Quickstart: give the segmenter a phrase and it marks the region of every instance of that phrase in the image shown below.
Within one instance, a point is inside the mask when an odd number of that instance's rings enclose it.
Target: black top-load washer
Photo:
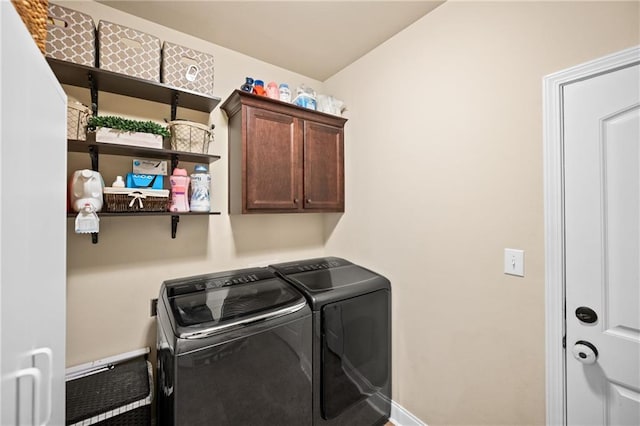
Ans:
[[[313,424],[325,426],[371,426],[385,423],[389,419],[391,404],[391,293],[390,282],[385,277],[341,258],[327,257],[270,265],[274,270],[304,294],[313,310]]]
[[[158,342],[157,393],[158,399],[157,424],[186,426],[211,425],[312,425],[311,312],[303,296],[294,288],[266,268],[252,268],[165,281],[161,287],[158,303]]]

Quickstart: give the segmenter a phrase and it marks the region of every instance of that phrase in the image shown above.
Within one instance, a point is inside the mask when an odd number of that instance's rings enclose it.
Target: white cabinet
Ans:
[[[65,420],[65,392],[66,242],[66,95],[10,2],[0,0],[0,369],[1,375],[0,398],[0,425],[63,425]]]

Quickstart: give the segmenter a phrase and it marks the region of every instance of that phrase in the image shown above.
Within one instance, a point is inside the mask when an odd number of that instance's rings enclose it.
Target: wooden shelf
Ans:
[[[99,212],[97,213],[99,217],[122,217],[145,216],[171,216],[171,238],[176,239],[177,227],[181,216],[199,216],[220,215],[220,212],[168,212],[122,212],[118,213],[112,212]],[[92,241],[93,245],[98,243],[98,233],[91,233]],[[74,212],[67,212],[67,218],[72,219],[76,217],[78,213]]]
[[[165,149],[149,148],[133,146],[75,140],[68,139],[68,152],[90,153],[91,147],[102,155],[113,155],[150,158],[173,160],[174,159],[181,161],[199,163],[210,163],[219,160],[221,156],[215,155],[194,153],[181,151],[177,151]]]
[[[167,211],[168,212],[102,212],[98,212],[98,217],[104,217],[147,216],[197,216],[216,215],[220,215],[220,212],[171,212]],[[74,212],[68,212],[67,215],[68,218],[75,218],[78,213]]]
[[[171,105],[171,120],[175,119],[178,106],[193,110],[209,113],[220,103],[221,99],[196,92],[101,69],[77,64],[52,58],[47,58],[48,63],[60,83],[89,89],[91,93],[92,110],[95,116],[98,112],[98,93],[102,91]],[[172,150],[75,140],[68,139],[68,152],[88,153],[91,158],[92,170],[99,171],[99,154],[162,159],[171,160],[171,171],[177,166],[179,161],[199,163],[210,163],[219,160],[221,156]],[[220,215],[220,212],[133,212],[113,213],[106,212],[97,214],[101,217],[148,216],[171,216],[171,238],[176,238],[177,226],[181,216],[189,216]],[[98,233],[92,233],[92,241],[95,245],[98,241]],[[74,218],[77,213],[67,213],[68,218]]]
[[[175,102],[181,107],[204,112],[210,112],[220,103],[221,99],[192,91],[134,77],[127,75],[52,58],[46,58],[49,64],[60,83],[91,89],[92,82],[97,90],[171,105]]]

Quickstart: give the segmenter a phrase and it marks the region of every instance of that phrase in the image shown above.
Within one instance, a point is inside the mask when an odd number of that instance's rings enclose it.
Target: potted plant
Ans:
[[[150,121],[142,121],[127,119],[115,116],[93,116],[88,119],[87,125],[88,135],[94,136],[96,142],[111,143],[118,144],[139,146],[153,148],[163,148],[163,137],[169,137],[170,133],[165,127],[157,123]]]

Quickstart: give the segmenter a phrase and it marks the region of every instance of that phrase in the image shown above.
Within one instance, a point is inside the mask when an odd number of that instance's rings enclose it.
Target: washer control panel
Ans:
[[[232,273],[217,273],[191,277],[165,282],[167,289],[167,293],[169,297],[219,288],[227,286],[250,283],[268,279],[272,279],[276,278],[275,274],[266,268],[257,268],[244,272]]]

